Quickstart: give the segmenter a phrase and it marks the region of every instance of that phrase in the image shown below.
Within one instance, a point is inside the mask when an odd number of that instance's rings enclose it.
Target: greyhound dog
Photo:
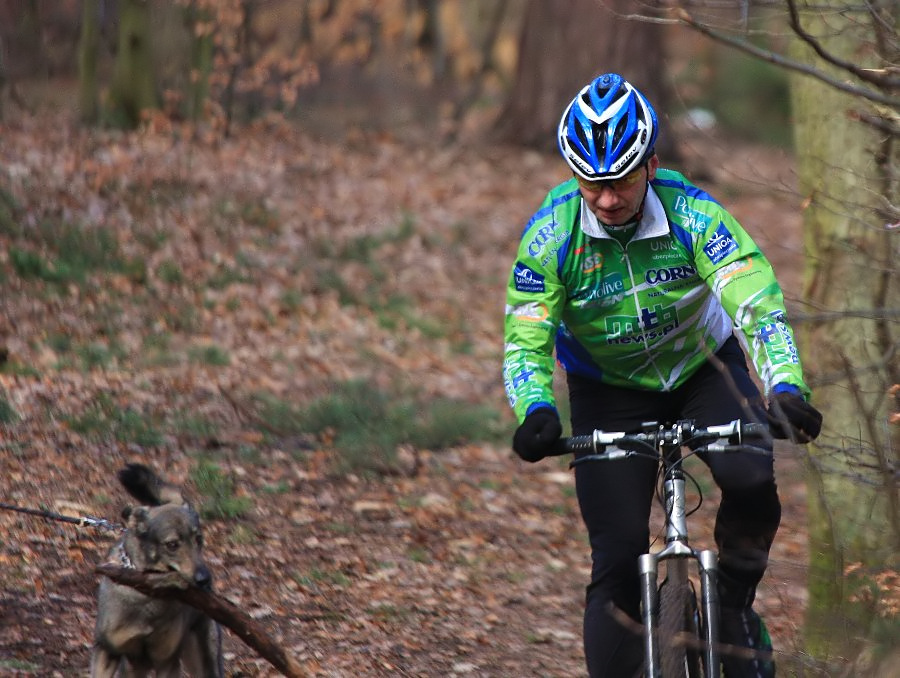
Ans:
[[[178,601],[151,597],[102,577],[99,585],[97,618],[91,668],[91,678],[113,678],[120,668],[123,676],[145,677],[153,670],[158,678],[180,678],[182,665],[191,676],[224,678],[224,670],[220,626],[197,610]],[[107,562],[143,572],[174,572],[198,587],[212,589],[212,576],[202,557],[203,540],[199,515],[185,500],[179,488],[169,484],[143,464],[129,464],[117,474],[123,487],[143,505],[126,507],[122,513],[126,528],[124,535],[110,550]]]

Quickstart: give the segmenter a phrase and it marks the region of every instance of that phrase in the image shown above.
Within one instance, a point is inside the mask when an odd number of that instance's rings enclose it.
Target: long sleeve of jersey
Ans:
[[[693,220],[695,233],[681,230],[681,225],[674,228],[676,236],[686,244],[690,242],[698,273],[708,284],[739,332],[743,335],[750,359],[763,383],[765,392],[769,393],[776,384],[791,384],[805,397],[809,397],[810,391],[804,381],[793,331],[787,319],[782,289],[778,283],[772,266],[740,224],[723,208],[709,199],[704,205],[707,213]]]
[[[508,282],[505,315],[505,341],[503,371],[505,390],[511,406],[520,421],[532,410],[541,405],[555,407],[555,398],[553,393],[554,345],[566,298],[565,288],[558,274],[559,262],[563,260],[573,225],[572,218],[562,223],[553,209],[559,204],[572,198],[571,191],[561,198],[550,195],[526,226]]]

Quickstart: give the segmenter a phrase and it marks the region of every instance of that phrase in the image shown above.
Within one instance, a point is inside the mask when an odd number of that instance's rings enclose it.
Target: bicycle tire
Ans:
[[[701,678],[704,674],[702,667],[696,596],[688,578],[688,562],[683,559],[667,560],[666,578],[659,590],[659,653],[662,678]]]

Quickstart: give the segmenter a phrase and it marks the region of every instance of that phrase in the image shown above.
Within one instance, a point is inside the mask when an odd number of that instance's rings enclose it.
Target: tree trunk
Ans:
[[[99,88],[97,78],[97,67],[99,42],[100,0],[84,0],[82,8],[82,18],[79,51],[79,101],[80,117],[83,123],[91,125],[97,122],[99,115]]]
[[[187,115],[189,119],[196,122],[203,117],[207,100],[209,96],[209,83],[213,65],[214,53],[213,17],[208,7],[200,5],[194,0],[185,8],[185,22],[191,34],[191,46],[190,50],[191,66],[191,73],[187,106]]]
[[[804,299],[808,300],[811,318],[800,335],[817,405],[824,413],[825,427],[811,457],[810,556],[810,597],[806,637],[812,654],[820,658],[856,655],[880,617],[879,604],[865,591],[877,589],[877,575],[897,567],[900,550],[900,513],[896,472],[900,442],[898,427],[889,423],[889,415],[898,410],[896,397],[889,396],[891,386],[899,382],[897,352],[900,330],[887,307],[896,309],[898,296],[898,233],[882,209],[897,202],[895,173],[898,159],[897,140],[855,120],[855,112],[872,113],[867,104],[804,76],[794,75],[791,83],[800,188],[805,199],[804,234],[807,256]],[[832,54],[851,63],[876,68],[884,65],[876,51],[871,19],[821,7],[802,16],[802,25]],[[793,55],[827,71],[806,45],[794,44]],[[864,566],[849,576],[847,570],[857,562]],[[848,74],[830,70],[837,79],[846,79]]]
[[[529,0],[520,39],[516,80],[495,127],[498,140],[547,150],[556,149],[556,134],[560,118],[565,108],[582,87],[603,72],[618,72],[631,82],[651,101],[659,116],[661,129],[657,149],[664,163],[677,161],[674,139],[668,132],[668,106],[671,99],[669,82],[665,74],[663,42],[664,34],[659,26],[650,23],[629,21],[620,17],[633,11],[634,3],[627,0],[607,0],[601,4],[593,0]]]
[[[110,114],[112,122],[127,127],[135,127],[140,123],[142,111],[158,107],[157,100],[150,41],[150,9],[148,0],[122,0],[121,6],[118,48],[110,94]]]
[[[440,7],[441,3],[436,0],[419,0],[418,5],[424,17],[424,25],[418,41],[418,46],[431,55],[433,77],[435,82],[440,82],[446,77],[449,66],[449,60],[440,13]]]

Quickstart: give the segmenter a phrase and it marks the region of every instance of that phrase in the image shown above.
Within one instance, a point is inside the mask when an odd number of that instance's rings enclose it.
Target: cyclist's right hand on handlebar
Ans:
[[[539,407],[526,416],[524,420],[515,432],[513,439],[513,450],[524,460],[530,462],[536,462],[551,454],[556,443],[562,435],[562,426],[557,412],[549,407]]]

